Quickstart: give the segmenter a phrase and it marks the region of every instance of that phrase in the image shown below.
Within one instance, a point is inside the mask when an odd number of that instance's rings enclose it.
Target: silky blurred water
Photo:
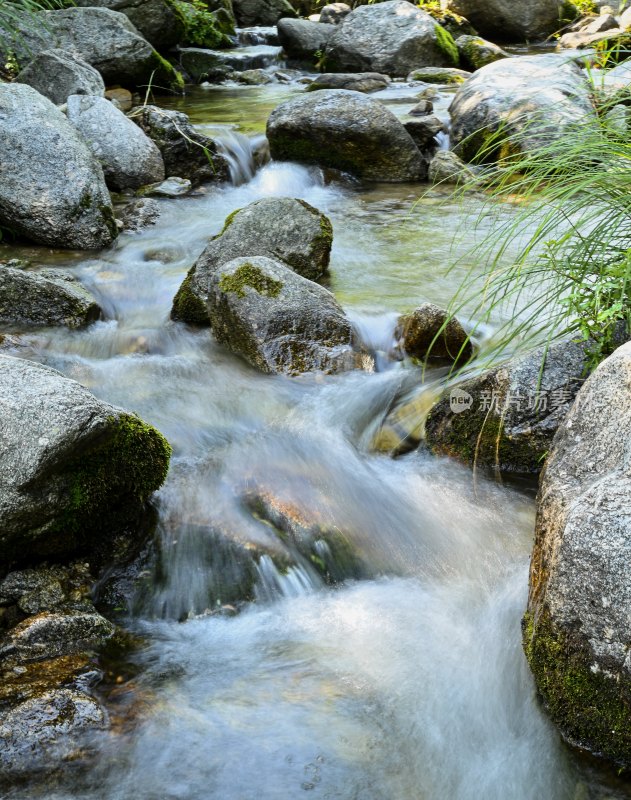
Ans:
[[[195,124],[222,136],[234,157],[239,186],[209,186],[202,195],[162,202],[159,224],[137,234],[123,234],[111,250],[90,256],[24,248],[10,251],[71,269],[97,296],[108,318],[83,331],[26,332],[11,353],[47,363],[89,387],[97,396],[135,412],[161,430],[175,448],[170,476],[158,497],[161,573],[146,587],[126,625],[145,636],[148,644],[135,656],[140,670],[133,689],[147,700],[130,730],[98,738],[96,764],[59,790],[29,788],[11,796],[45,796],[55,800],[251,800],[284,800],[303,796],[352,800],[565,800],[581,796],[582,785],[557,736],[539,708],[520,644],[520,618],[525,606],[533,521],[533,500],[514,491],[477,480],[465,468],[418,452],[396,461],[370,451],[371,437],[401,389],[422,381],[422,374],[389,358],[396,316],[426,300],[447,305],[469,265],[470,232],[484,207],[476,195],[462,201],[419,186],[361,186],[352,180],[293,164],[271,163],[255,173],[247,135],[261,135],[268,111],[298,88],[278,85],[253,89],[205,89],[169,104],[189,112]],[[293,379],[261,375],[214,342],[212,333],[169,322],[170,302],[188,269],[230,212],[264,196],[301,197],[331,217],[335,233],[329,284],[377,358],[377,372]],[[273,547],[273,534],[242,502],[251,490],[262,491],[343,532],[365,567],[365,579],[330,589],[311,565],[300,558],[284,573],[268,555],[258,559],[256,601],[233,618],[204,613],[219,601],[220,570],[233,568],[214,538],[218,531],[252,547]]]

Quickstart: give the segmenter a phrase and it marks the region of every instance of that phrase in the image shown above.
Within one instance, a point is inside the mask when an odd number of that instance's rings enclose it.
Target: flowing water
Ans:
[[[256,172],[250,156],[270,109],[301,87],[276,85],[270,87],[202,89],[168,104],[185,110],[200,127],[221,136],[232,157],[235,186],[208,187],[202,195],[163,201],[159,223],[139,234],[123,234],[111,250],[94,256],[50,252],[44,261],[69,268],[99,297],[108,319],[80,332],[54,331],[24,335],[12,353],[51,365],[90,388],[97,396],[135,412],[166,434],[174,449],[171,473],[158,497],[160,566],[147,580],[125,624],[145,637],[146,645],[137,653],[133,695],[143,698],[133,724],[98,739],[95,766],[47,798],[86,800],[281,800],[304,797],[352,800],[562,800],[587,797],[576,768],[539,707],[520,643],[520,618],[525,606],[533,521],[533,498],[479,478],[474,485],[471,471],[419,451],[396,460],[371,452],[372,435],[402,388],[422,382],[422,373],[389,358],[396,315],[426,301],[449,303],[468,263],[450,272],[449,265],[472,245],[456,235],[471,228],[482,206],[475,196],[464,202],[411,186],[365,186],[294,164],[271,163]],[[377,357],[377,372],[294,379],[259,374],[214,342],[212,334],[169,322],[170,302],[188,268],[231,211],[264,196],[300,196],[330,216],[335,230],[330,286]],[[309,561],[294,552],[290,568],[279,570],[269,554],[256,557],[255,600],[234,617],[225,613],[222,572],[240,569],[231,554],[217,545],[217,530],[240,542],[273,550],[271,529],[243,501],[251,491],[265,492],[345,533],[363,565],[361,579],[326,587]],[[41,250],[25,248],[18,252],[41,258]],[[41,796],[31,788],[11,796]],[[392,108],[407,109],[395,96]]]

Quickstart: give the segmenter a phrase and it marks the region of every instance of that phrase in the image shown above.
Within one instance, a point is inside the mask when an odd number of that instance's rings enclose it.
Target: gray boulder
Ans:
[[[97,249],[108,246],[115,239],[117,232],[111,200],[104,181],[102,169],[85,143],[61,111],[49,100],[26,84],[0,84],[0,223],[33,242],[50,246],[83,249]]]
[[[496,44],[489,42],[478,36],[472,35],[461,35],[455,41],[460,58],[460,62],[465,69],[473,71],[499,60],[512,57],[511,54],[504,50]]]
[[[100,401],[81,385],[42,365],[6,356],[0,356],[0,446],[3,456],[0,465],[0,516],[3,522],[0,532],[0,568],[20,560],[66,554],[87,548],[111,548],[111,540],[125,530],[135,530],[146,499],[162,484],[168,468],[170,447],[159,433],[136,417]]]
[[[389,182],[421,181],[426,175],[425,161],[412,139],[396,116],[382,104],[360,93],[344,90],[324,90],[293,98],[275,109],[269,117],[267,131],[272,159],[287,160],[339,169],[366,180]]]
[[[246,27],[258,25],[265,26],[269,26],[276,25],[280,19],[287,17],[296,17],[297,13],[291,4],[288,0],[233,0],[233,6],[235,15],[237,22],[240,26]]]
[[[404,126],[420,150],[426,150],[429,148],[435,148],[437,144],[435,137],[440,133],[447,131],[444,123],[437,117],[431,114],[424,113],[417,118],[405,122]],[[410,114],[414,113],[413,109]]]
[[[81,327],[100,318],[101,310],[95,299],[73,276],[58,270],[45,270],[33,272],[16,269],[0,265],[0,325],[17,327],[50,326],[65,326],[71,328]]]
[[[228,162],[213,139],[196,131],[186,114],[149,105],[134,109],[131,118],[156,145],[162,155],[166,177],[177,177],[189,180],[194,185],[210,181],[225,181],[231,179]]]
[[[559,55],[547,54],[507,59],[490,64],[478,70],[458,91],[449,109],[452,120],[451,136],[452,148],[466,161],[474,160],[481,151],[485,151],[484,160],[492,160],[507,140],[512,148],[527,151],[564,137],[572,127],[588,124],[596,119],[591,97],[590,84],[578,65]],[[501,129],[501,137],[496,136]]]
[[[430,411],[426,423],[426,442],[431,451],[437,454],[455,457],[466,464],[498,471],[502,474],[535,474],[539,472],[557,429],[567,413],[582,382],[586,362],[583,344],[564,342],[551,346],[547,353],[539,350],[459,384]]]
[[[517,3],[512,0],[443,0],[444,8],[466,17],[481,34],[494,40],[508,42],[521,42],[543,38],[559,30],[565,22],[570,21],[577,15],[572,5],[564,0],[521,0]]]
[[[313,63],[317,58],[316,52],[322,54],[333,33],[338,29],[335,25],[296,19],[285,18],[278,22],[278,33],[279,41],[287,56],[291,59]]]
[[[328,268],[333,235],[332,226],[327,217],[305,202],[291,198],[267,198],[255,202],[235,212],[228,217],[220,234],[212,239],[186,277],[175,298],[171,318],[194,324],[205,325],[209,323],[207,304],[210,277],[221,265],[240,257],[262,256],[279,261],[300,275],[311,280],[317,280],[325,274]]]
[[[184,18],[178,7],[177,3],[172,0],[74,0],[74,4],[79,7],[98,7],[105,8],[122,13],[126,16],[141,35],[157,50],[164,51],[182,42],[186,27]]]
[[[377,73],[324,73],[317,76],[317,78],[307,86],[307,91],[317,91],[327,89],[345,89],[351,91],[366,93],[383,90],[389,85],[390,81],[388,76]]]
[[[39,12],[17,24],[19,38],[13,46],[19,63],[24,66],[43,50],[62,49],[73,53],[98,70],[107,84],[146,85],[151,81],[154,87],[180,90],[184,87],[181,77],[167,61],[160,56],[140,34],[124,14],[105,8],[85,8],[74,7],[62,10]]]
[[[599,366],[581,389],[572,408],[555,437],[540,484],[535,543],[531,563],[529,600],[523,628],[525,650],[544,704],[567,741],[627,769],[631,763],[631,657],[629,653],[629,619],[631,615],[631,583],[629,576],[631,537],[629,459],[631,455],[631,344],[624,344]]]
[[[57,105],[63,105],[70,95],[84,95],[103,96],[105,87],[102,77],[94,68],[77,56],[62,50],[43,50],[15,77],[15,82],[27,84]]]
[[[432,84],[457,85],[463,83],[472,76],[470,72],[456,68],[442,67],[422,67],[412,71],[407,78],[408,81],[419,81]]]
[[[354,72],[369,71],[383,73],[397,77],[405,77],[415,68],[422,66],[458,66],[458,53],[452,36],[428,14],[405,0],[390,0],[379,4],[358,7],[348,15],[336,29],[328,44],[325,55],[327,68],[331,71]]]
[[[407,354],[417,359],[422,360],[427,358],[460,363],[470,359],[473,354],[473,347],[463,327],[455,317],[450,317],[446,311],[431,303],[425,303],[409,314],[403,316],[399,319],[394,337],[399,341],[401,349]]]
[[[320,12],[320,23],[325,24],[338,24],[351,12],[351,8],[348,4],[341,2],[336,2],[323,6]]]
[[[136,125],[110,102],[104,98],[74,95],[68,98],[67,115],[69,120],[88,144],[103,168],[107,185],[113,190],[137,189],[146,184],[163,181],[165,177],[165,168],[161,154],[154,142]]]
[[[266,373],[298,374],[314,370],[334,372],[354,366],[355,360],[351,346],[353,335],[352,326],[331,293],[319,285],[300,276],[279,262],[263,257],[236,258],[221,266],[210,275],[208,309],[211,325],[216,338],[255,367]]]
[[[21,778],[30,777],[35,773],[51,771],[51,765],[79,759],[84,754],[89,734],[107,727],[107,715],[95,699],[84,693],[70,688],[60,688],[43,692],[0,714],[0,773],[7,778]]]
[[[156,223],[161,214],[160,203],[156,200],[143,197],[132,201],[125,206],[120,216],[123,226],[123,230],[127,232],[137,232],[147,227]]]
[[[476,176],[471,167],[463,162],[454,152],[445,150],[439,150],[435,154],[430,162],[428,170],[428,179],[431,183],[436,184],[440,183],[447,184],[457,184],[474,180]]]

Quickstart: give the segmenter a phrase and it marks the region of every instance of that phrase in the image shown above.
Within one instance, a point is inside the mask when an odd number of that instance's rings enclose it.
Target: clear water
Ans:
[[[216,344],[209,333],[169,322],[170,301],[191,264],[230,212],[262,196],[300,196],[332,217],[335,233],[330,286],[369,342],[386,353],[397,315],[424,301],[448,303],[468,263],[453,271],[449,266],[473,244],[458,233],[470,229],[482,206],[475,196],[463,203],[417,186],[366,187],[293,164],[272,163],[254,175],[247,160],[247,143],[234,132],[261,135],[268,111],[297,87],[275,87],[199,90],[191,97],[170,103],[189,112],[196,123],[222,132],[241,165],[241,186],[209,187],[204,195],[163,202],[160,223],[139,234],[123,235],[110,251],[91,256],[27,249],[18,252],[71,269],[99,298],[109,318],[81,332],[50,331],[24,335],[12,354],[45,362],[89,387],[98,396],[137,413],[160,429],[175,447],[171,474],[159,497],[163,576],[149,587],[127,625],[147,636],[147,646],[136,656],[142,671],[129,688],[144,700],[130,731],[101,737],[96,761],[88,776],[44,796],[58,800],[158,800],[336,798],[347,800],[563,800],[587,796],[583,783],[539,706],[520,645],[520,618],[525,606],[533,520],[533,501],[514,491],[472,479],[470,471],[419,452],[395,461],[370,452],[371,435],[403,384],[421,380],[422,376],[382,359],[380,372],[292,380],[259,374]],[[368,568],[368,579],[331,589],[304,563],[281,575],[266,557],[258,565],[257,601],[234,618],[203,613],[216,599],[211,532],[220,529],[242,542],[269,543],[270,531],[243,506],[243,495],[254,486],[343,531]],[[34,787],[11,796],[43,796]]]

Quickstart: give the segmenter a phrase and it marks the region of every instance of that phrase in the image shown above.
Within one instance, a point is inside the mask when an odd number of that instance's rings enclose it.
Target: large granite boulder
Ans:
[[[137,527],[147,498],[163,483],[168,468],[170,447],[160,434],[137,417],[100,401],[81,385],[42,365],[0,355],[0,519],[0,569],[14,562],[81,551],[107,549],[114,537]]]
[[[280,19],[287,17],[293,18],[298,15],[289,0],[233,0],[233,8],[237,23],[241,26],[246,27],[258,25],[267,26],[276,25]]]
[[[229,163],[213,139],[196,131],[186,114],[149,105],[134,109],[132,119],[156,145],[162,155],[166,177],[178,177],[190,180],[193,185],[211,181],[226,181],[230,179]]]
[[[78,95],[68,97],[67,112],[68,119],[88,144],[103,168],[107,185],[113,190],[137,189],[144,185],[163,181],[165,177],[165,166],[159,149],[148,136],[112,103],[104,98]]]
[[[94,297],[70,274],[51,269],[34,272],[0,265],[0,326],[13,328],[22,327],[57,326],[61,325],[71,328],[81,327],[100,318],[101,310]]]
[[[405,0],[390,0],[378,4],[358,7],[348,15],[336,29],[325,51],[327,71],[357,72],[366,71],[383,73],[396,77],[406,77],[415,67],[430,66],[458,66],[458,52],[452,36],[427,13]]]
[[[241,256],[265,256],[280,262],[300,275],[311,280],[316,280],[322,277],[328,268],[333,235],[332,226],[327,217],[302,200],[290,198],[265,198],[232,213],[226,220],[223,230],[212,239],[189,272],[175,297],[171,314],[172,318],[193,324],[209,325],[207,306],[210,277],[221,265]]]
[[[316,61],[318,57],[325,49],[330,39],[337,29],[335,25],[296,19],[286,18],[278,22],[278,33],[279,41],[288,57],[292,59],[312,63]]]
[[[631,438],[631,344],[625,344],[604,361],[586,382],[554,439],[540,485],[535,544],[531,563],[529,600],[523,628],[525,650],[544,704],[566,739],[571,743],[628,769],[631,764],[631,658],[629,652],[629,620],[631,616],[631,582],[628,570],[631,557],[631,518],[629,514]]]
[[[381,103],[357,92],[344,90],[323,90],[293,98],[276,108],[269,117],[266,130],[273,159],[294,161],[342,170],[362,179],[373,181],[394,182],[418,181],[426,178],[427,170],[425,160],[412,139],[396,116]]]
[[[508,42],[522,42],[544,38],[560,29],[565,24],[577,16],[577,12],[567,0],[521,0],[517,3],[512,0],[442,0],[442,7],[465,17],[470,21],[477,31],[493,40]]]
[[[185,30],[185,21],[177,3],[172,0],[74,0],[74,5],[80,7],[98,7],[105,8],[122,13],[129,19],[140,34],[155,48],[161,51],[166,50],[182,42]]]
[[[431,409],[426,421],[426,443],[434,454],[452,456],[469,465],[514,475],[538,474],[555,433],[567,413],[583,379],[586,359],[583,344],[566,342],[550,346],[549,351],[539,350],[458,384]]]
[[[140,35],[127,16],[119,12],[104,8],[87,8],[74,7],[62,10],[39,12],[17,24],[19,37],[12,46],[20,65],[25,65],[43,50],[62,49],[73,53],[98,70],[107,84],[147,85],[150,81],[155,88],[182,90],[183,82],[178,72]]]
[[[261,256],[234,259],[221,266],[210,275],[208,308],[212,329],[218,341],[265,373],[282,373],[294,375],[310,371],[335,372],[353,367],[356,362],[352,347],[353,329],[331,292],[297,274],[281,263]]]
[[[594,121],[595,113],[591,98],[591,88],[586,76],[577,64],[556,53],[499,60],[479,69],[458,91],[449,109],[452,121],[451,135],[452,147],[466,161],[472,161],[482,153],[485,161],[501,156],[502,147],[507,146],[511,150],[529,151],[564,137],[571,128]]]
[[[102,78],[98,71],[77,56],[62,50],[53,50],[41,51],[17,76],[15,81],[29,85],[57,105],[64,104],[70,95],[81,95],[104,96],[105,86]]]
[[[100,165],[86,144],[61,111],[49,100],[26,84],[0,84],[0,223],[28,240],[49,246],[83,249],[97,249],[110,245],[117,233],[112,205]]]

